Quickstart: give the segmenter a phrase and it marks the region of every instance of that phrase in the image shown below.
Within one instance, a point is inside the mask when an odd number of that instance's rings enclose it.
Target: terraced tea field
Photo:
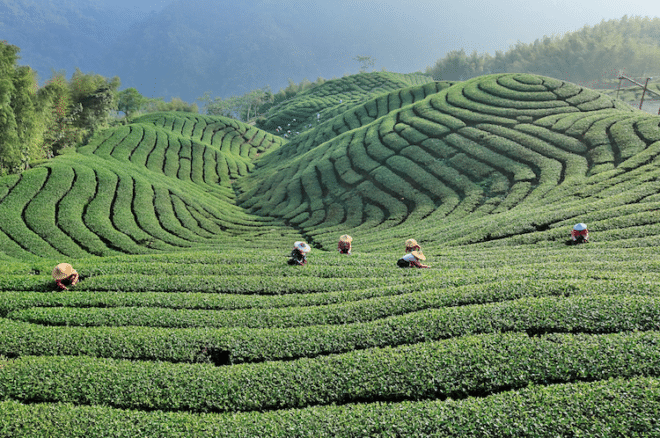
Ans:
[[[328,82],[313,93],[302,93],[266,117],[276,126],[263,130],[225,118],[161,112],[101,133],[87,145],[25,173],[0,179],[0,436],[231,436],[660,436],[660,178],[660,120],[590,90],[545,77],[509,74],[485,76],[464,82],[418,83],[406,75],[365,74]],[[415,237],[424,249],[430,269],[398,269],[395,263],[408,237]],[[58,262],[71,261],[82,280],[70,290],[55,293],[50,271]],[[285,262],[294,240],[306,240],[313,246],[307,267],[291,267]],[[587,222],[592,242],[578,246],[566,245],[573,223]],[[313,127],[286,139],[275,129],[291,117]],[[346,232],[354,238],[350,257],[336,253],[337,238]]]
[[[583,221],[598,227],[600,239],[618,240],[620,236],[641,237],[632,230],[628,233],[624,230],[638,221],[632,217],[648,217],[646,224],[657,224],[659,125],[658,117],[636,111],[618,101],[569,83],[528,75],[492,75],[453,85],[440,83],[405,89],[374,99],[326,122],[310,134],[302,135],[263,158],[260,170],[239,181],[245,193],[238,201],[253,212],[278,218],[300,229],[324,247],[330,247],[342,229],[355,229],[352,235],[371,248],[386,249],[393,239],[412,234],[438,245],[482,244],[493,245],[562,241],[573,223]],[[642,234],[657,236],[657,229]]]

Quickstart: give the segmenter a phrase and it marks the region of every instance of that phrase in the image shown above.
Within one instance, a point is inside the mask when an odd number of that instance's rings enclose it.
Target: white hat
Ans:
[[[310,252],[311,248],[310,247],[306,242],[302,241],[298,241],[294,243],[294,248],[298,249],[301,252],[305,254],[306,253]]]
[[[582,231],[587,229],[587,225],[583,223],[578,223],[572,228],[577,231]]]

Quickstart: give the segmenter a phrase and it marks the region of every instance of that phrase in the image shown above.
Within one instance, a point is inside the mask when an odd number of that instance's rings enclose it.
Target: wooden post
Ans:
[[[647,76],[645,84],[643,88],[643,93],[640,102],[639,108],[641,111],[643,103],[643,102],[647,88],[648,83],[649,79],[651,79],[652,78],[648,77]]]

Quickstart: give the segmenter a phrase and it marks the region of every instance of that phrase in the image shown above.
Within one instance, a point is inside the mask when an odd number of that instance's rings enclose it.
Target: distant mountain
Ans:
[[[104,71],[114,68],[124,83],[130,83],[147,95],[171,97],[178,96],[189,101],[201,96],[207,90],[218,96],[239,94],[270,84],[275,76],[284,84],[288,76],[298,80],[310,76],[314,79],[321,74],[316,57],[309,54],[297,39],[289,23],[283,20],[269,18],[270,10],[253,4],[238,5],[234,2],[214,2],[185,0],[172,3],[159,13],[133,27],[106,52]]]
[[[360,66],[352,59],[358,55],[372,56],[378,60],[374,68],[379,69],[394,47],[401,44],[401,38],[392,38],[384,43],[381,32],[399,32],[392,23],[378,22],[379,11],[341,1],[331,5],[318,0],[288,2],[285,7],[277,2],[265,1],[240,3],[228,0],[175,0],[160,12],[135,26],[110,48],[105,57],[105,71],[117,71],[123,82],[133,84],[146,95],[172,97],[177,96],[189,101],[208,91],[223,97],[270,85],[274,91],[286,86],[289,78],[297,82],[305,79],[314,80],[319,77],[330,78],[356,73]],[[410,64],[402,63],[402,72],[410,71]],[[341,7],[343,2],[351,10]]]
[[[359,54],[376,58],[374,69],[379,70],[384,65],[404,73],[412,70],[411,65],[423,65],[418,54],[409,53],[409,58],[394,60],[394,53],[404,45],[414,46],[409,40],[416,37],[396,18],[383,19],[381,10],[364,4],[341,0],[331,4],[318,0],[288,2],[285,6],[270,0],[244,3],[228,0],[175,0],[158,12],[147,13],[139,9],[116,5],[100,0],[0,0],[1,37],[21,48],[21,62],[37,70],[42,81],[49,77],[52,69],[64,69],[69,76],[77,66],[83,71],[121,77],[122,88],[134,87],[148,97],[180,97],[189,102],[209,91],[215,96],[227,97],[268,85],[275,91],[286,86],[289,78],[299,82],[304,79],[331,78],[356,73],[360,66],[353,58]],[[418,45],[419,53],[427,52],[428,48]]]
[[[69,75],[78,67],[85,72],[90,71],[100,72],[102,68],[102,60],[111,44],[133,24],[145,18],[145,15],[135,11],[104,6],[99,0],[0,0],[0,38],[20,48],[21,64],[30,66],[37,71],[42,82],[50,77],[52,70],[66,70]],[[115,76],[110,72],[105,71],[107,75]]]

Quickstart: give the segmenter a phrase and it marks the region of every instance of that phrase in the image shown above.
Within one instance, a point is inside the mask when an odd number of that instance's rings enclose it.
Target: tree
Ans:
[[[244,95],[242,103],[243,109],[240,113],[246,112],[245,116],[243,119],[245,122],[250,121],[250,116],[256,116],[258,108],[264,103],[271,98],[272,94],[269,87],[263,87],[263,88],[254,90]]]
[[[144,102],[142,104],[141,109],[147,112],[174,111],[189,112],[198,113],[199,111],[198,105],[194,103],[190,104],[178,97],[172,98],[170,102],[165,102],[161,96],[157,98],[144,98]],[[202,98],[198,100],[204,100]]]
[[[128,118],[142,108],[142,106],[146,101],[145,97],[141,95],[137,89],[132,87],[121,91],[117,93],[117,107],[118,111],[124,112],[125,116]]]
[[[204,108],[207,114],[212,115],[216,115],[233,118],[246,122],[258,115],[258,110],[264,103],[274,101],[274,96],[268,87],[264,87],[259,89],[253,90],[241,96],[232,96],[224,99],[217,97],[212,99],[208,92],[201,98],[197,99],[204,103]]]
[[[69,84],[63,72],[53,72],[51,77],[44,86],[38,92],[41,104],[44,129],[43,142],[43,149],[45,156],[49,157],[60,153],[63,149],[73,146],[81,141],[86,131],[74,125],[76,119],[82,110],[82,104],[73,105]]]
[[[11,103],[17,125],[17,133],[18,137],[21,162],[21,169],[27,168],[31,159],[39,157],[40,151],[40,139],[43,131],[39,123],[40,115],[38,112],[36,92],[37,84],[36,73],[28,66],[20,66],[15,69],[14,76],[14,81],[15,93]]]
[[[357,55],[357,56],[353,58],[353,59],[359,63],[360,63],[360,73],[365,73],[370,68],[374,67],[375,63],[375,59],[373,57],[364,55]]]
[[[10,169],[20,164],[20,151],[16,120],[11,104],[13,96],[16,90],[13,81],[15,65],[19,48],[4,42],[0,44],[0,163],[3,173]]]
[[[20,49],[3,41],[0,45],[0,173],[20,171],[27,167],[31,158],[35,158],[39,151],[38,140],[40,133],[36,105],[37,100],[36,93],[36,73],[27,66],[16,66]]]
[[[616,77],[619,70],[625,71],[628,75],[641,77],[659,74],[660,48],[660,18],[637,17],[631,18],[625,16],[620,20],[603,21],[594,27],[586,26],[581,30],[560,36],[544,37],[529,44],[518,42],[505,53],[497,51],[494,58],[487,54],[467,56],[463,50],[449,52],[432,67],[427,68],[427,73],[437,80],[462,80],[489,72],[494,73],[514,72],[539,74],[573,82],[585,82]]]
[[[231,96],[231,97],[223,99],[219,97],[214,98],[206,102],[205,109],[206,113],[210,115],[215,115],[227,117],[236,118],[240,108],[240,98],[236,96]]]
[[[84,74],[77,67],[69,83],[71,96],[72,101],[74,105],[79,104],[82,106],[82,110],[74,122],[76,126],[93,132],[102,126],[106,126],[109,116],[111,110],[116,109],[116,91],[120,85],[120,80],[116,76],[111,79],[108,79],[100,75],[92,73]]]
[[[299,88],[295,83],[292,78],[289,78],[287,87],[283,90],[285,97],[285,99],[288,99],[294,96],[298,93],[299,89]]]

